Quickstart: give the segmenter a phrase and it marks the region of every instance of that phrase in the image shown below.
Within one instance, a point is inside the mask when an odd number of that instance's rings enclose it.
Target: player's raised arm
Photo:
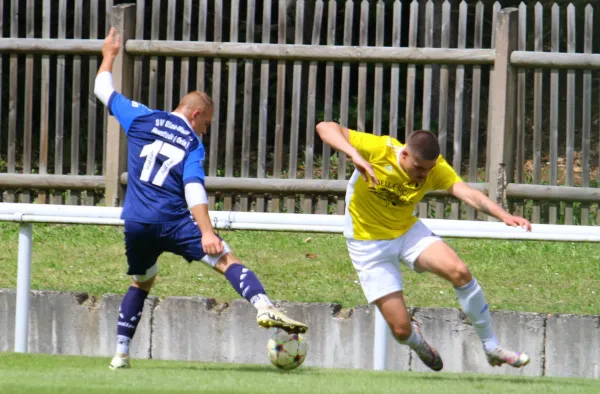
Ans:
[[[489,198],[479,190],[472,188],[467,184],[463,182],[459,182],[452,185],[448,190],[452,195],[476,209],[482,212],[492,216],[500,220],[509,226],[517,227],[521,227],[531,232],[531,223],[526,219],[518,216],[512,215],[504,210],[501,206]]]
[[[107,106],[111,95],[114,91],[112,76],[112,70],[114,61],[121,47],[121,36],[116,33],[116,29],[112,27],[104,41],[102,47],[102,52],[103,60],[98,70],[95,82],[94,90],[95,96]]]
[[[356,168],[363,176],[365,181],[369,182],[371,186],[375,186],[376,182],[376,177],[372,167],[369,163],[350,142],[349,134],[349,130],[334,122],[320,122],[316,127],[317,132],[322,140],[331,147],[346,154],[350,158],[351,158]]]

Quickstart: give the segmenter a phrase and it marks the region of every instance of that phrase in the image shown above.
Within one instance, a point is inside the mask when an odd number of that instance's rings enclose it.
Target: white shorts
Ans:
[[[419,220],[403,235],[391,240],[365,240],[347,239],[347,245],[350,257],[357,273],[363,290],[368,302],[372,303],[376,300],[389,294],[403,289],[403,285],[400,262],[415,271],[414,263],[423,251],[433,243],[442,240],[430,230]]]

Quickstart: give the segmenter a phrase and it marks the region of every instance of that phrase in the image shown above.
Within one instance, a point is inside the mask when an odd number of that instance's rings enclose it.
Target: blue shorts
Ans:
[[[164,252],[170,252],[183,257],[189,262],[201,260],[206,255],[202,248],[202,234],[192,218],[188,217],[177,221],[156,224],[125,221],[124,239],[128,266],[127,275],[144,275],[148,269],[156,263],[159,256]]]

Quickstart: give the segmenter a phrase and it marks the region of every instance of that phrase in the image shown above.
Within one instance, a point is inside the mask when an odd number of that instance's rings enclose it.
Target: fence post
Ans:
[[[135,28],[136,8],[135,4],[113,5],[111,19],[111,26],[116,28],[121,40],[122,45],[119,53],[114,62],[112,75],[115,90],[127,97],[131,98],[133,93],[133,70],[134,58],[126,53],[125,46],[128,39],[135,38]],[[127,144],[126,137],[117,120],[113,116],[109,116],[107,124],[106,163],[106,185],[105,194],[106,206],[118,206],[122,204],[125,190],[120,183],[120,175],[126,171],[127,161]]]
[[[499,12],[496,33],[494,70],[492,82],[492,95],[489,99],[494,101],[491,107],[490,149],[488,182],[489,186],[489,197],[507,209],[506,188],[507,184],[513,182],[514,174],[516,123],[516,89],[517,77],[516,70],[511,66],[510,59],[511,53],[517,48],[518,28],[518,8],[506,8]],[[495,219],[490,217],[490,221]]]

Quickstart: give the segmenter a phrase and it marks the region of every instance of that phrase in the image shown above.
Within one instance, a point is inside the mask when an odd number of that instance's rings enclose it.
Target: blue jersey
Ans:
[[[115,116],[127,134],[128,150],[128,159],[127,163],[128,179],[126,194],[121,219],[143,223],[164,223],[182,219],[189,215],[183,186],[190,182],[199,182],[204,184],[205,173],[203,167],[205,151],[202,143],[185,120],[171,113],[164,111],[152,110],[141,104],[131,100],[114,91],[109,100],[107,106],[111,115]]]

